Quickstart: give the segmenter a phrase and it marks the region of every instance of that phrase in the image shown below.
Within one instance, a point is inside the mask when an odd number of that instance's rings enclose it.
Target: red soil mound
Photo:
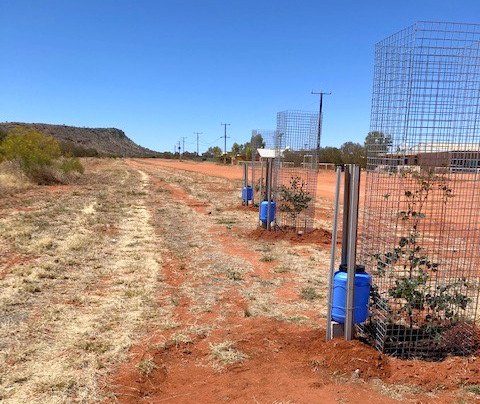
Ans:
[[[260,239],[270,241],[286,240],[291,242],[300,243],[309,243],[326,245],[330,245],[332,236],[330,231],[323,229],[315,229],[311,232],[300,235],[290,229],[285,230],[281,229],[270,231],[259,227],[250,233],[249,236],[256,241]]]
[[[123,366],[108,384],[114,387],[114,393],[121,402],[137,402],[141,399],[152,401],[171,398],[177,403],[200,402],[204,403],[221,402],[246,402],[253,396],[260,402],[272,402],[281,398],[301,402],[318,402],[324,398],[329,403],[334,393],[329,376],[340,373],[350,375],[357,369],[361,369],[361,376],[370,377],[384,375],[388,365],[387,361],[373,349],[356,341],[324,343],[324,332],[310,328],[263,318],[245,318],[232,335],[228,332],[218,331],[206,338],[199,338],[191,344],[172,345],[166,349],[152,349],[152,340],[135,348],[131,362]],[[215,370],[211,367],[210,346],[211,341],[222,341],[226,339],[236,340],[236,348],[249,357],[243,362],[228,366],[221,371]],[[148,376],[141,374],[136,365],[146,358],[150,358],[155,364]],[[363,389],[346,387],[345,393],[351,399],[360,399]]]
[[[450,358],[441,363],[394,359],[381,354],[372,348],[358,341],[345,341],[340,338],[326,343],[324,332],[307,327],[264,318],[243,318],[233,332],[226,330],[216,330],[209,337],[200,336],[191,343],[172,344],[166,348],[155,348],[155,343],[166,340],[151,338],[133,349],[130,362],[124,365],[110,379],[107,384],[121,402],[155,401],[161,399],[171,399],[177,403],[200,402],[204,403],[223,402],[244,402],[254,396],[258,402],[271,402],[281,398],[301,402],[329,402],[336,395],[335,384],[330,377],[337,375],[366,380],[376,378],[388,383],[410,384],[433,390],[441,387],[447,391],[456,389],[464,384],[480,384],[480,365],[476,359]],[[249,357],[245,361],[225,367],[221,372],[212,367],[210,344],[226,340],[236,341],[235,347]],[[352,401],[369,398],[370,402],[390,402],[384,395],[379,397],[371,389],[367,393],[358,385],[344,384],[341,392]],[[146,358],[151,359],[155,366],[148,375],[142,375],[137,365]]]
[[[359,377],[366,380],[373,377],[377,378],[386,379],[391,375],[390,368],[389,358],[363,343],[356,340],[350,341],[346,341],[343,339],[336,339],[326,343],[322,343],[316,353],[319,356],[314,360],[317,365],[327,369],[329,373],[342,373],[350,376],[353,372],[357,373]]]

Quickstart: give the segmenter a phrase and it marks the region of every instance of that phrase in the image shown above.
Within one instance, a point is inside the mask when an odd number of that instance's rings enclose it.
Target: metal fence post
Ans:
[[[348,169],[349,169],[351,177],[350,201],[349,214],[347,260],[347,292],[346,307],[345,330],[345,340],[351,340],[353,336],[354,308],[354,295],[355,281],[356,259],[357,230],[358,218],[359,187],[360,179],[360,167],[357,165],[349,165]]]
[[[331,320],[332,322],[332,306],[333,284],[333,277],[336,269],[335,264],[336,249],[338,226],[338,221],[339,201],[341,178],[342,167],[338,166],[336,172],[336,184],[334,202],[334,209],[332,231],[331,259],[330,262],[330,271],[328,293],[327,320],[326,341],[332,340]]]
[[[251,165],[251,169],[252,187],[252,206],[256,205],[255,204],[255,196],[254,198],[255,190],[255,162],[256,161],[252,160]]]

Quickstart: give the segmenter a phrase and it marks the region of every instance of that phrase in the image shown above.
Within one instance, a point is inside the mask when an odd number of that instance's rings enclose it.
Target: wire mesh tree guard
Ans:
[[[318,113],[290,110],[277,113],[277,129],[275,133],[274,144],[277,154],[275,183],[277,210],[277,224],[280,228],[308,232],[314,228],[315,205],[318,169],[318,144],[319,140],[318,125]]]
[[[371,317],[359,330],[380,351],[400,357],[439,360],[449,354],[464,355],[472,354],[480,348],[480,339],[476,324],[478,313],[480,264],[480,25],[432,22],[419,22],[377,43],[375,50],[375,63],[370,132],[366,141],[368,161],[365,181],[366,187],[360,257],[373,277],[373,290],[370,307]]]

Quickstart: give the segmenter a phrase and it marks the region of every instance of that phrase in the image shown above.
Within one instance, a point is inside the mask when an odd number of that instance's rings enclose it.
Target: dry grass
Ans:
[[[202,174],[157,168],[152,175],[182,189],[189,195],[208,205],[210,214],[207,221],[205,216],[192,213],[191,209],[180,204],[169,205],[168,200],[162,199],[162,209],[158,211],[160,221],[164,223],[161,228],[165,235],[166,249],[177,251],[180,258],[190,257],[187,267],[198,281],[204,280],[199,286],[183,285],[182,293],[192,301],[190,312],[211,312],[231,286],[221,281],[222,276],[238,284],[236,290],[249,301],[248,313],[254,316],[267,316],[289,322],[307,322],[311,320],[303,313],[313,309],[322,315],[326,314],[325,301],[319,297],[326,295],[329,252],[314,246],[292,246],[286,242],[271,243],[260,240],[234,240],[239,244],[243,243],[245,250],[260,253],[258,260],[262,263],[275,263],[272,273],[272,278],[267,282],[260,277],[251,277],[254,270],[251,264],[230,255],[222,253],[210,235],[221,230],[213,230],[215,226],[224,225],[225,231],[234,235],[236,229],[248,232],[257,227],[256,213],[230,209],[240,204],[240,182],[214,177],[208,177]],[[296,300],[287,302],[278,298],[277,291],[284,287],[284,282],[291,277],[295,277],[295,286],[299,296]],[[315,289],[315,299],[302,299],[301,291],[309,288]]]
[[[472,385],[469,385],[465,387],[465,390],[470,393],[472,393],[477,396],[480,396],[480,385],[476,384]]]
[[[301,289],[301,296],[303,299],[310,300],[314,300],[319,299],[323,297],[323,295],[318,293],[315,288],[309,286]]]
[[[3,194],[24,190],[32,186],[31,182],[28,179],[23,173],[20,167],[17,163],[8,161],[0,163],[0,193]]]
[[[276,257],[270,254],[264,254],[260,259],[261,262],[272,262],[276,260]]]
[[[17,190],[24,189],[30,186],[30,182],[24,178],[11,173],[0,172],[0,189],[7,190],[12,189]]]
[[[370,381],[370,383],[374,389],[389,398],[400,401],[404,401],[410,397],[414,397],[420,394],[425,393],[420,387],[411,385],[393,384],[387,384],[383,382],[379,379],[374,379]]]
[[[248,355],[245,354],[235,348],[235,343],[231,341],[225,341],[223,342],[214,344],[210,344],[210,348],[211,354],[212,359],[222,365],[228,365],[241,362],[247,359]]]
[[[148,377],[151,373],[152,371],[158,367],[153,361],[151,358],[149,358],[143,360],[137,364],[137,368],[141,374]]]
[[[101,399],[103,395],[98,385],[99,378],[114,364],[126,358],[127,351],[144,329],[146,319],[153,323],[159,320],[155,308],[154,295],[159,267],[155,251],[155,237],[143,199],[128,194],[132,191],[144,191],[147,187],[147,177],[141,173],[126,170],[120,162],[109,161],[97,172],[86,174],[91,176],[86,188],[79,187],[75,194],[67,191],[54,196],[44,189],[37,190],[34,198],[16,202],[25,203],[30,210],[16,213],[0,220],[1,242],[10,250],[27,260],[11,267],[0,283],[0,339],[3,343],[0,359],[0,398],[8,402],[41,402],[92,401]],[[115,238],[97,231],[100,223],[115,224],[118,232]]]

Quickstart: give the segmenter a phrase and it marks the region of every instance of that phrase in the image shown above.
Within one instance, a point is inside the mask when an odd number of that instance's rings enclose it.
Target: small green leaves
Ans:
[[[404,190],[401,208],[396,214],[398,221],[398,227],[406,232],[398,238],[397,244],[389,251],[372,255],[374,262],[377,276],[389,279],[389,287],[382,291],[376,284],[372,288],[371,297],[376,304],[388,309],[391,315],[401,318],[401,314],[406,315],[411,327],[425,323],[432,324],[447,320],[454,321],[460,317],[461,311],[466,309],[471,300],[466,293],[468,286],[463,278],[440,284],[434,274],[438,272],[441,263],[432,260],[428,255],[428,250],[420,244],[423,238],[420,230],[427,216],[425,212],[429,202],[446,204],[449,199],[454,196],[452,189],[448,186],[446,177],[430,171],[414,172],[402,172],[406,184],[410,184],[413,188]],[[387,199],[391,194],[385,194],[383,198]]]
[[[306,189],[306,182],[297,176],[294,177],[291,177],[289,186],[281,186],[280,189],[278,202],[280,211],[288,213],[293,221],[295,222],[298,215],[303,211],[307,209],[312,198],[310,194]]]

